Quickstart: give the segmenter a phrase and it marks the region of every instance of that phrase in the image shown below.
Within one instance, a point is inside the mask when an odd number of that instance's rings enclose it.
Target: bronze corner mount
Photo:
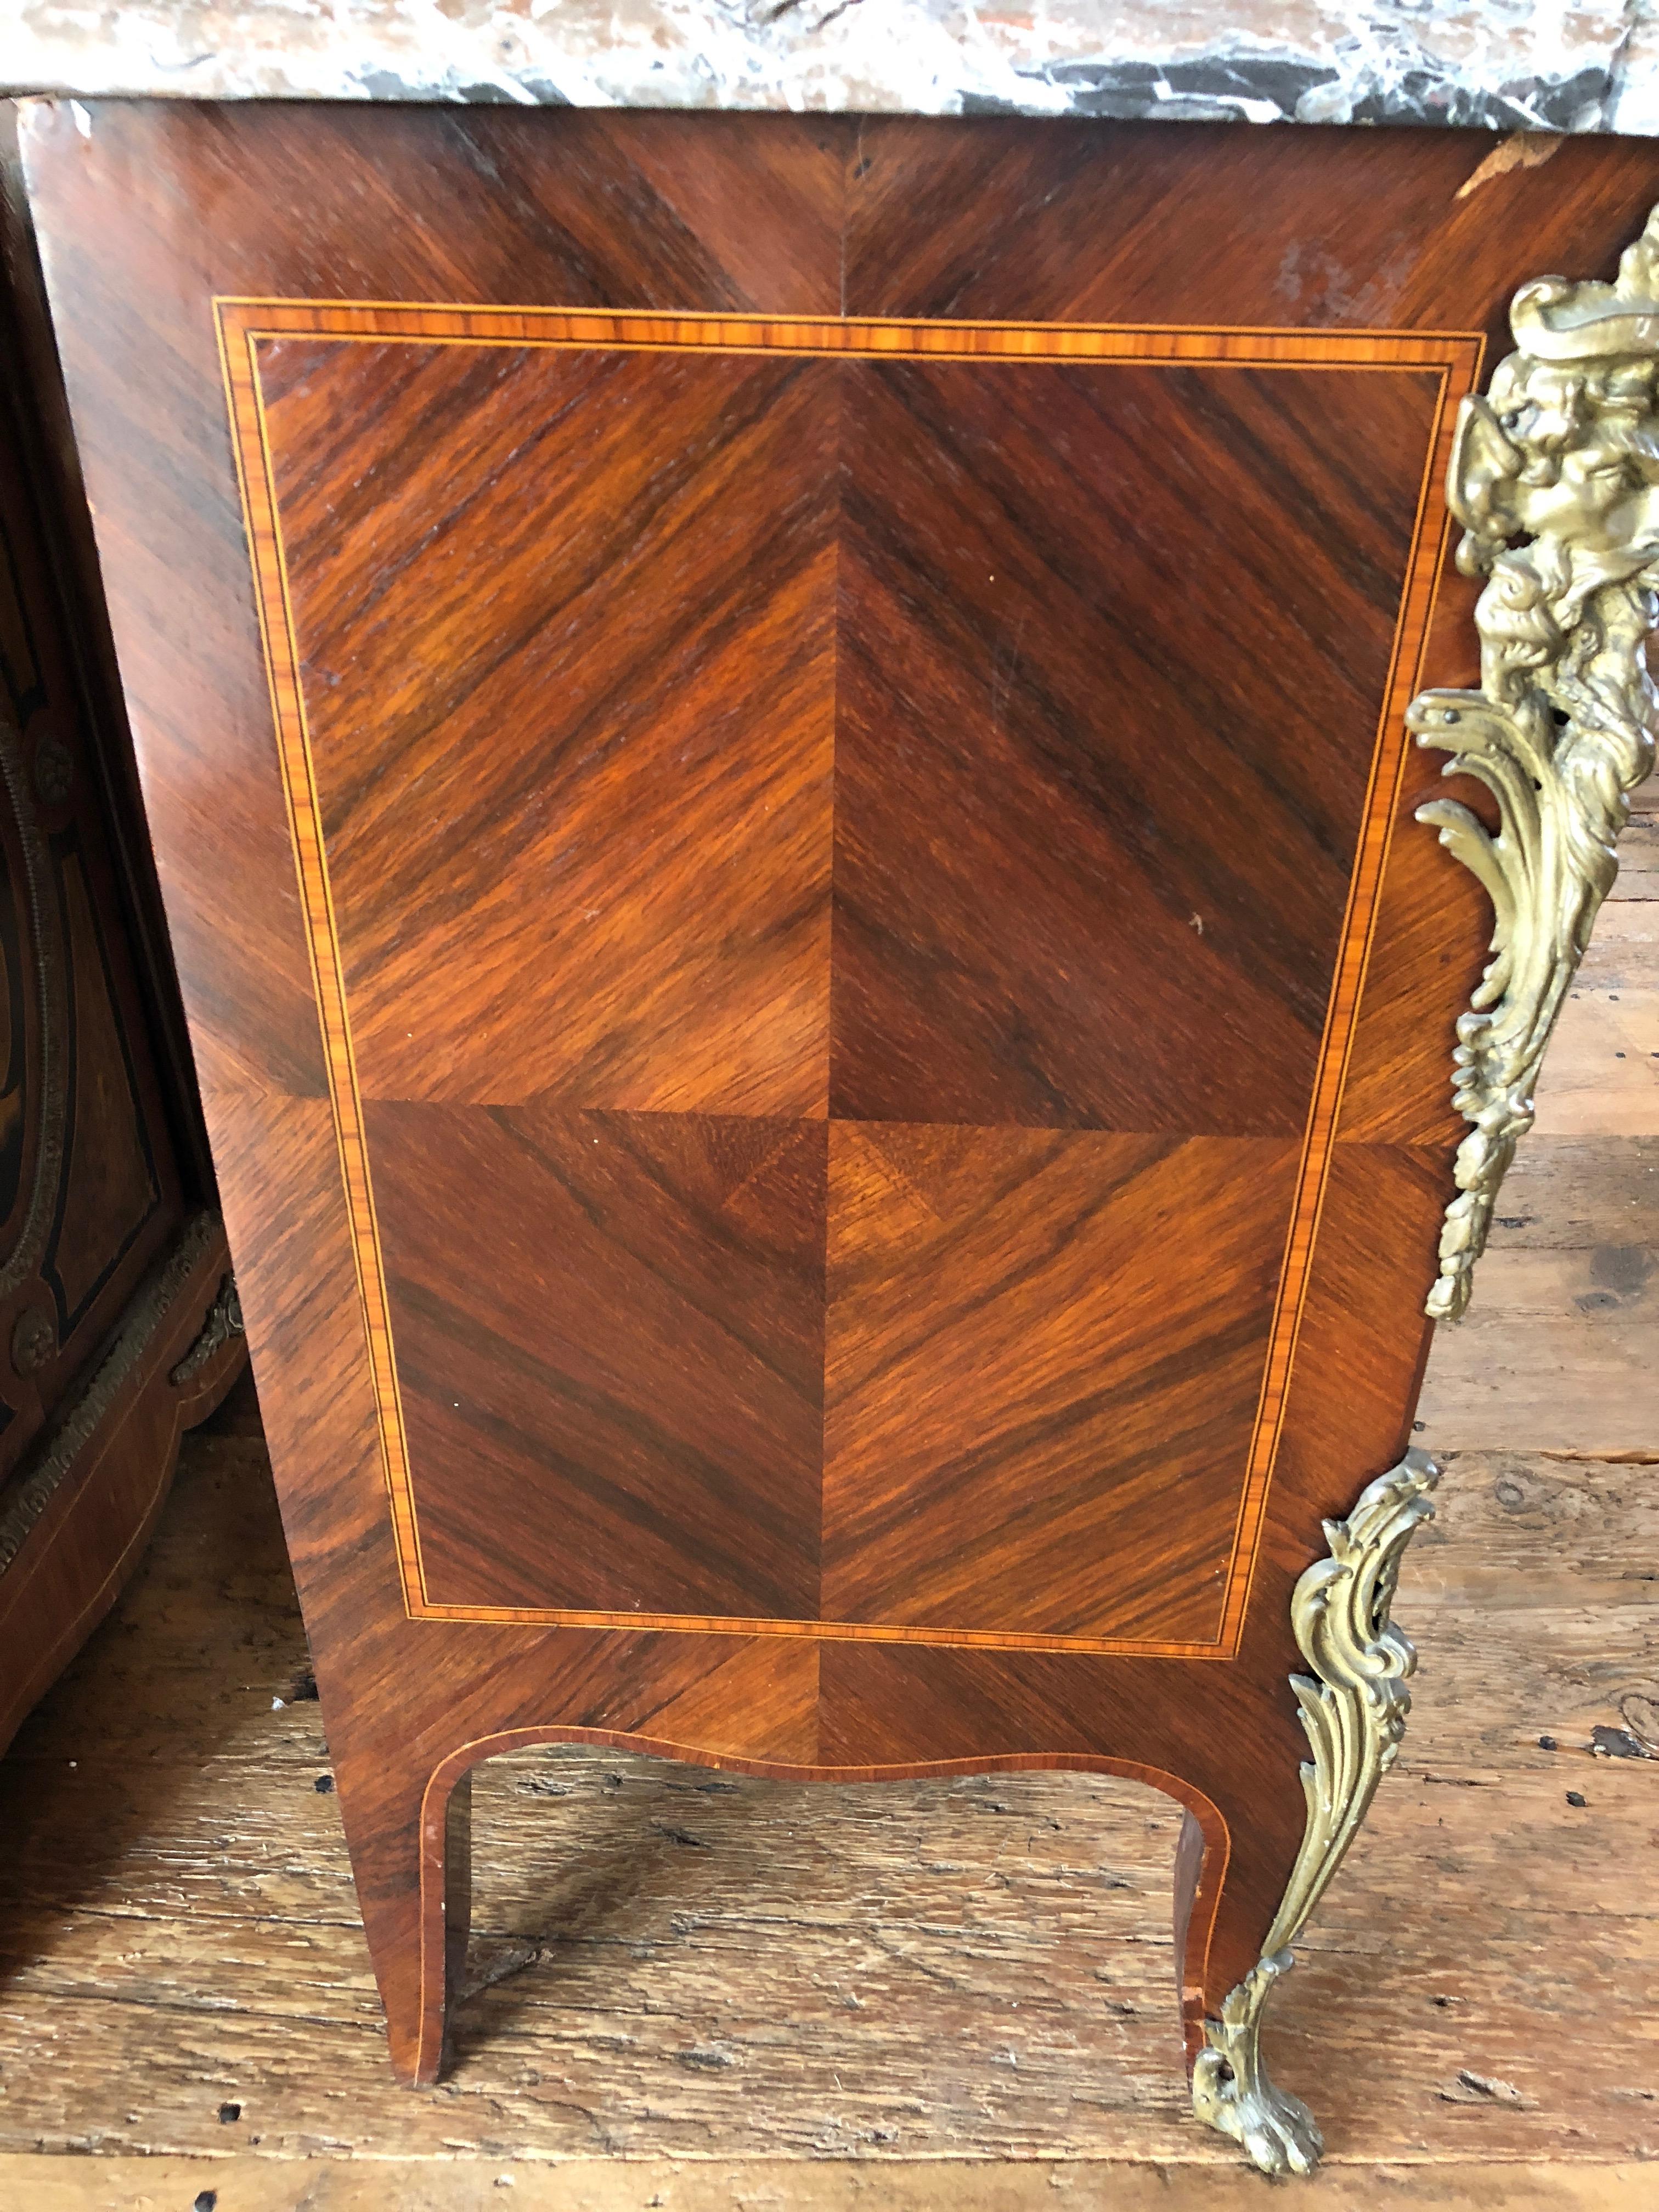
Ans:
[[[1628,793],[1653,770],[1655,696],[1643,649],[1659,617],[1659,208],[1609,283],[1547,278],[1522,287],[1511,307],[1516,350],[1497,368],[1487,396],[1463,400],[1449,471],[1449,506],[1465,532],[1456,558],[1463,573],[1488,579],[1475,614],[1481,649],[1480,690],[1425,691],[1407,712],[1419,744],[1451,754],[1443,773],[1478,779],[1496,800],[1497,830],[1455,799],[1434,799],[1417,811],[1486,889],[1495,912],[1491,961],[1457,1030],[1453,1097],[1471,1127],[1455,1155],[1457,1196],[1448,1208],[1427,1313],[1450,1321],[1464,1312],[1502,1179],[1534,1115],[1533,1091],[1545,1049],[1617,867],[1615,842],[1629,815]]]
[[[1290,1613],[1297,1645],[1314,1673],[1290,1678],[1313,1756],[1300,1770],[1307,1806],[1304,1840],[1258,1964],[1223,2002],[1218,2018],[1206,2022],[1206,2048],[1199,2053],[1191,2084],[1197,2116],[1240,2143],[1255,2166],[1269,2174],[1310,2172],[1323,2152],[1322,2137],[1308,2106],[1272,2083],[1261,2058],[1260,2037],[1265,2003],[1277,1979],[1294,1964],[1291,1948],[1334,1877],[1366,1814],[1382,1777],[1397,1759],[1411,1702],[1407,1683],[1416,1665],[1415,1650],[1389,1618],[1401,1559],[1415,1528],[1433,1515],[1431,1495],[1440,1471],[1425,1453],[1413,1448],[1395,1468],[1367,1486],[1346,1520],[1323,1523],[1328,1555],[1308,1567],[1294,1586]]]

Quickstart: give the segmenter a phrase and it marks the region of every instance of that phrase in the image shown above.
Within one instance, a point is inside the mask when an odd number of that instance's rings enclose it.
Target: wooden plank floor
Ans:
[[[1006,2212],[1038,2204],[1231,2212],[1265,2186],[1191,2118],[1179,2065],[1169,1928],[1176,1808],[1135,1785],[1070,1775],[817,1789],[721,1777],[620,1756],[545,1750],[493,1763],[478,1778],[474,1980],[453,2075],[428,2094],[392,2087],[257,1420],[246,1400],[188,1446],[162,1531],[127,1598],[0,1767],[0,2204],[48,2212],[143,2205],[255,2212],[295,2207],[771,2207]],[[1469,1320],[1437,1344],[1422,1411],[1422,1439],[1447,1460],[1440,1516],[1410,1555],[1396,1611],[1423,1654],[1406,1754],[1275,1999],[1268,2036],[1278,2072],[1316,2106],[1330,2153],[1304,2201],[1331,2207],[1650,2208],[1659,2203],[1659,805],[1645,805],[1567,1017]]]

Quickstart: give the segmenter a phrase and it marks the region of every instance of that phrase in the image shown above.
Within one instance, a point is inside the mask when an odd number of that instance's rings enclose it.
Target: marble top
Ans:
[[[1323,0],[1010,0],[1003,6],[953,0],[246,0],[225,6],[190,0],[0,0],[0,81],[13,89],[223,98],[269,96],[936,113],[994,112],[1182,119],[1466,125],[1500,131],[1659,132],[1659,0],[1376,0],[1338,6]]]

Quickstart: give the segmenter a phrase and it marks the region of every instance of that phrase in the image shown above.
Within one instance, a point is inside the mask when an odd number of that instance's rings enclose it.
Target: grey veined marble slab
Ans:
[[[240,5],[192,4],[192,0],[0,0],[0,82],[75,94],[168,94],[204,98],[282,96],[924,112],[1000,112],[1189,119],[1468,125],[1499,130],[1659,131],[1659,0],[1387,0],[1347,7],[1306,0],[1126,0],[975,6],[951,0],[243,0]]]

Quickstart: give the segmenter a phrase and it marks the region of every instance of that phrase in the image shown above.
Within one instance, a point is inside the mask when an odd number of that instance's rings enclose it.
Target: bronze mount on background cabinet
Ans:
[[[1042,1765],[1130,1775],[1182,1803],[1176,1948],[1195,2106],[1269,2172],[1311,2167],[1319,2130],[1261,2066],[1262,2006],[1400,1747],[1413,1655],[1388,1612],[1436,1470],[1407,1441],[1431,1318],[1455,1317],[1651,743],[1643,649],[1659,573],[1656,231],[1603,283],[1526,283],[1543,255],[1607,266],[1646,212],[1644,151],[1588,137],[1462,191],[1489,148],[1473,136],[1031,123],[106,104],[29,111],[23,149],[272,1452],[363,1914],[400,2076],[435,2079],[467,1928],[467,1775],[482,1757],[537,1741],[609,1744],[786,1778],[860,1780]],[[1286,301],[1285,238],[1316,235],[1326,291]],[[1511,295],[1517,353],[1474,396]]]

